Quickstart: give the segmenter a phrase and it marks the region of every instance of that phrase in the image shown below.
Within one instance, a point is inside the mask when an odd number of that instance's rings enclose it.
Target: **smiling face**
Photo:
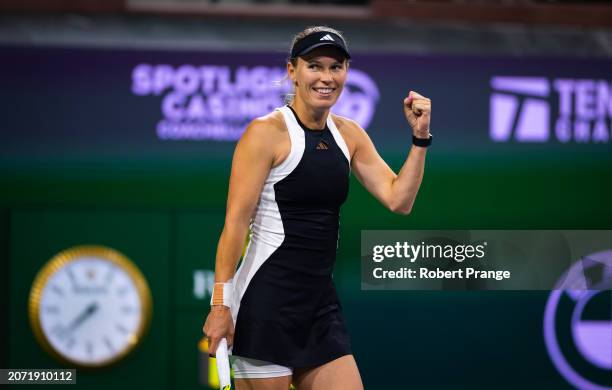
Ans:
[[[289,76],[295,87],[295,98],[309,107],[315,110],[326,110],[331,108],[335,104],[341,93],[347,78],[348,64],[347,60],[340,50],[333,47],[323,46],[297,58],[297,62],[287,64],[287,68]]]

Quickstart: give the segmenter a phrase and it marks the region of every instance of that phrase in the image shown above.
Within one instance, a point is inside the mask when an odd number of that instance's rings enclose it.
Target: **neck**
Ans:
[[[297,99],[291,104],[291,106],[297,114],[300,120],[306,126],[311,129],[316,129],[320,130],[325,128],[327,118],[329,114],[330,109],[318,110],[312,108],[307,106],[302,102]]]

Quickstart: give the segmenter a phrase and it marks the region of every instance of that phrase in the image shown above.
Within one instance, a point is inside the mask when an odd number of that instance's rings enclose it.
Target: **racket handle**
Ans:
[[[220,341],[216,351],[216,361],[218,373],[220,388],[222,390],[227,390],[231,389],[230,374],[230,367],[229,363],[227,342],[226,338],[222,338]]]

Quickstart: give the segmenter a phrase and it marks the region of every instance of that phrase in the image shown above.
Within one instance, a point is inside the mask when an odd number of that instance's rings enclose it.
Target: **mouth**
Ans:
[[[313,88],[313,90],[317,92],[317,94],[324,97],[331,96],[335,90],[335,88]]]

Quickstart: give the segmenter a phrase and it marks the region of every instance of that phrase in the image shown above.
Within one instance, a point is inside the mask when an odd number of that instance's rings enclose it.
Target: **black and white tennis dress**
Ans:
[[[338,239],[340,207],[347,197],[350,171],[350,158],[347,146],[329,115],[324,130],[312,130],[303,125],[290,107],[277,108],[283,115],[291,141],[291,150],[286,160],[271,170],[266,180],[252,221],[250,242],[243,260],[234,277],[234,299],[232,312],[235,328],[232,355],[265,361],[290,368],[318,366],[352,352],[349,338],[332,278]]]

